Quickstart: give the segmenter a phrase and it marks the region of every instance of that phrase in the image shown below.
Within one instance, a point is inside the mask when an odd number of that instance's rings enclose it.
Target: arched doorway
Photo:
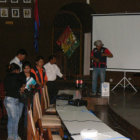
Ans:
[[[54,20],[54,26],[52,34],[52,39],[53,37],[52,44],[52,53],[56,54],[58,62],[59,67],[60,66],[63,73],[70,77],[81,77],[83,73],[83,54],[84,48],[83,41],[84,43],[83,37],[84,33],[90,31],[91,31],[91,20],[91,14],[95,13],[92,8],[88,5],[84,3],[72,3],[61,8],[59,12],[57,14]],[[79,46],[75,51],[70,58],[67,58],[62,51],[62,49],[58,46],[56,42],[59,37],[63,32],[67,26],[71,26],[69,27],[73,30],[72,31],[76,37],[80,42]]]

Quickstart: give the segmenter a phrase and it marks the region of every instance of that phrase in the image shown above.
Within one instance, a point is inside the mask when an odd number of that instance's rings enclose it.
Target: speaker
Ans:
[[[69,105],[78,106],[87,106],[87,101],[85,100],[75,99],[77,100],[69,100],[68,103]]]

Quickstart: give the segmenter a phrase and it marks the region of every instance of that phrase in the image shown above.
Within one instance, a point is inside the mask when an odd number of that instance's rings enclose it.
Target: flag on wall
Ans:
[[[34,11],[34,44],[35,50],[37,53],[39,49],[38,46],[39,32],[40,23],[38,9],[38,0],[35,0]]]
[[[70,58],[76,49],[79,45],[79,40],[76,39],[76,37],[69,26],[68,26],[60,36],[56,43],[58,44],[56,45],[59,45],[63,51],[65,55],[69,58]]]

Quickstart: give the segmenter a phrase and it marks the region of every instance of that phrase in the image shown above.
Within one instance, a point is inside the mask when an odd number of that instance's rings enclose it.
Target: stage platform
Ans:
[[[101,97],[97,96],[93,97],[85,97],[84,100],[85,98],[88,102],[88,104],[87,108],[94,111],[98,110],[99,106],[107,106],[108,110],[108,116],[109,120],[108,120],[104,123],[108,123],[112,119],[113,123],[112,121],[111,127],[124,134],[131,137],[131,140],[140,140],[140,91],[136,93],[131,88],[129,89],[123,90],[123,88],[117,88],[116,90],[110,93],[110,97],[109,98],[105,97]],[[103,121],[105,120],[103,116]],[[121,128],[116,128],[119,126]],[[102,115],[99,117],[102,118]],[[118,129],[122,128],[121,129],[121,130]]]
[[[113,114],[116,119],[114,120],[116,121],[132,136],[137,140],[140,140],[140,92],[135,92],[130,89],[126,89],[125,91],[121,89],[118,89],[113,92],[112,92],[110,97],[109,100],[109,112]]]

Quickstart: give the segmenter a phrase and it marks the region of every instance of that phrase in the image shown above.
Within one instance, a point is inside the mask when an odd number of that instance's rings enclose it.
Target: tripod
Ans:
[[[118,82],[116,86],[115,85],[111,91],[113,91],[117,86],[121,85],[124,89],[125,91],[125,88],[129,85],[133,88],[136,93],[137,91],[137,90],[127,78],[126,76],[126,72],[124,72],[124,75],[122,79]],[[123,82],[123,83],[122,84],[122,82]]]

